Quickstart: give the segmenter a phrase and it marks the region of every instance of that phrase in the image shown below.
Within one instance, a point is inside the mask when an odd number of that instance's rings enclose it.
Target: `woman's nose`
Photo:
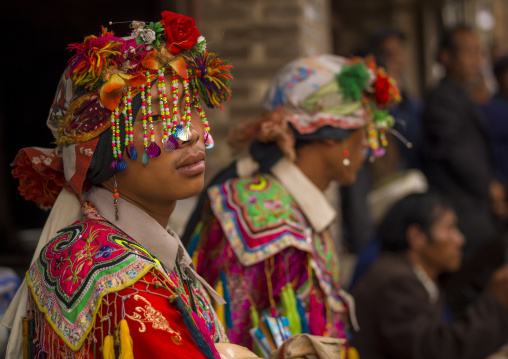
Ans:
[[[198,131],[194,128],[192,124],[190,124],[189,129],[189,134],[187,139],[183,140],[181,146],[188,145],[190,144],[191,145],[195,143],[199,140],[200,136]]]

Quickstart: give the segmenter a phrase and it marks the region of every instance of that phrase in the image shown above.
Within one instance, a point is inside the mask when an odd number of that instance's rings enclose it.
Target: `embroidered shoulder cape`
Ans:
[[[178,349],[196,353],[197,357],[215,357],[203,352],[201,340],[208,343],[208,351],[215,353],[213,343],[227,340],[206,295],[198,283],[190,283],[184,271],[177,266],[171,272],[156,258],[138,243],[113,225],[99,216],[86,218],[58,232],[56,236],[41,252],[39,257],[27,273],[27,281],[31,291],[31,299],[35,302],[34,311],[42,313],[37,317],[39,330],[35,335],[40,347],[35,350],[48,352],[48,332],[54,333],[63,344],[59,350],[68,350],[86,352],[94,345],[94,354],[105,349],[97,350],[97,344],[103,344],[106,337],[117,329],[122,319],[129,323],[131,336],[135,338],[141,333],[149,334],[146,323],[150,323],[154,336],[162,334],[171,339]],[[42,323],[49,325],[47,334],[41,331]],[[176,316],[178,320],[171,321],[171,316]],[[154,301],[159,303],[159,308],[153,305]],[[109,309],[113,304],[115,308],[111,313]],[[153,344],[158,341],[151,337]],[[50,342],[49,349],[54,349]],[[189,342],[183,341],[186,336]]]

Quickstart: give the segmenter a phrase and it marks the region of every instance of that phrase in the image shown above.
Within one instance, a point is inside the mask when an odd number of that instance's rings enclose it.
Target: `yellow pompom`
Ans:
[[[360,359],[358,351],[354,347],[350,347],[349,349],[348,347],[348,359]]]
[[[127,321],[124,319],[122,319],[119,324],[120,330],[120,352],[119,359],[134,359],[133,352],[133,342],[129,329]]]
[[[116,359],[115,356],[114,343],[114,339],[112,335],[108,335],[104,338],[103,347],[103,358],[106,359]]]

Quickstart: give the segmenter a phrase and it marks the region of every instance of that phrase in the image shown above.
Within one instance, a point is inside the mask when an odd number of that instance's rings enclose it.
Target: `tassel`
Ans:
[[[254,304],[251,304],[250,309],[250,318],[251,320],[252,328],[257,328],[259,324],[259,315]],[[255,342],[253,344],[253,350],[256,355],[261,358],[264,356],[264,355]]]
[[[297,310],[298,311],[301,322],[301,333],[305,333],[308,334],[309,332],[309,327],[302,301],[300,298],[296,298],[296,302]]]
[[[232,66],[228,60],[223,60],[219,58],[214,54],[205,52],[203,53],[198,53],[194,59],[193,68],[193,74],[195,74],[196,86],[202,99],[206,106],[210,108],[220,107],[222,110],[221,102],[230,100],[231,91],[230,87],[232,78],[231,71]]]
[[[190,256],[193,258],[198,244],[201,237],[200,236],[202,232],[203,224],[203,220],[196,225],[196,226],[192,234],[190,243],[189,244],[187,250]],[[196,266],[196,263],[193,264]]]
[[[106,359],[116,359],[115,356],[114,343],[114,339],[112,335],[108,335],[104,338],[103,347],[103,358]]]
[[[217,350],[216,349],[209,330],[203,318],[199,317],[198,313],[192,312],[192,317],[194,321],[204,340],[213,354],[215,358],[216,358],[220,359],[221,357]]]
[[[111,163],[109,167],[110,172],[116,172],[117,165],[118,163],[117,159],[114,159]]]
[[[309,328],[310,334],[314,335],[323,336],[326,331],[326,320],[323,315],[326,309],[324,303],[320,302],[318,299],[314,289],[310,293],[310,299],[309,320],[310,318]]]
[[[124,319],[122,319],[119,324],[120,328],[120,352],[119,359],[134,359],[133,352],[133,341],[130,335],[129,327],[127,321]]]
[[[223,304],[222,306],[215,303],[214,308],[217,316],[224,328],[225,326],[226,328],[225,311],[225,307]],[[224,298],[224,297],[222,280],[219,279],[217,283],[216,290],[216,291],[220,297]]]
[[[121,156],[119,159],[118,157],[116,171],[119,172],[124,171],[127,167],[127,163],[123,159]]]
[[[289,282],[282,288],[281,296],[283,308],[283,315],[288,318],[289,322],[289,328],[292,335],[301,334],[301,321],[299,317],[299,313],[297,311],[296,300],[294,292]]]
[[[251,304],[250,309],[250,317],[252,325],[252,327],[258,327],[259,323],[259,315],[254,305],[255,304]]]
[[[184,323],[194,341],[204,356],[208,359],[221,359],[213,343],[210,338],[208,329],[205,324],[198,320],[198,323],[196,323],[184,304],[182,300],[179,296],[174,295],[169,298],[170,302],[174,304],[181,315]],[[193,313],[195,319],[198,314]],[[208,335],[208,340],[203,336]],[[201,332],[205,330],[206,328],[206,332]],[[108,359],[109,358],[104,357],[104,359]]]
[[[35,328],[35,322],[32,318],[29,321],[29,326],[28,345],[28,359],[32,359],[35,358],[35,346],[34,342]]]
[[[134,160],[138,159],[137,158],[137,151],[133,144],[131,146],[126,148],[126,153],[129,159]]]
[[[225,306],[224,304],[225,310],[225,318],[226,326],[229,328],[233,328],[232,316],[229,291],[227,279],[226,275],[224,271],[221,271],[220,275],[223,287],[223,298],[226,302]]]
[[[28,357],[28,333],[29,329],[28,322],[28,318],[24,317],[23,319],[22,317],[22,326],[23,346],[23,359],[27,359]]]

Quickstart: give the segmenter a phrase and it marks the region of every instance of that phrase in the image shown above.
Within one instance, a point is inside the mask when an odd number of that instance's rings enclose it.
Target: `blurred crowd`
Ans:
[[[405,77],[408,63],[406,35],[394,28],[373,34],[367,48],[360,51],[360,55],[372,54],[398,82],[402,93],[402,102],[390,110],[397,121],[385,156],[373,162],[366,162],[353,186],[341,187],[344,239],[348,250],[359,254],[351,285],[361,329],[353,340],[361,356],[368,358],[429,358],[440,352],[443,358],[482,358],[476,348],[496,350],[495,340],[505,340],[506,328],[498,319],[506,318],[507,296],[506,246],[508,225],[508,55],[491,50],[488,66],[483,65],[482,49],[486,48],[472,28],[461,24],[442,33],[436,55],[446,75],[421,99],[407,93]],[[495,78],[496,91],[492,93],[487,86],[487,78]],[[504,310],[495,305],[502,303]],[[493,296],[498,302],[492,305]]]

